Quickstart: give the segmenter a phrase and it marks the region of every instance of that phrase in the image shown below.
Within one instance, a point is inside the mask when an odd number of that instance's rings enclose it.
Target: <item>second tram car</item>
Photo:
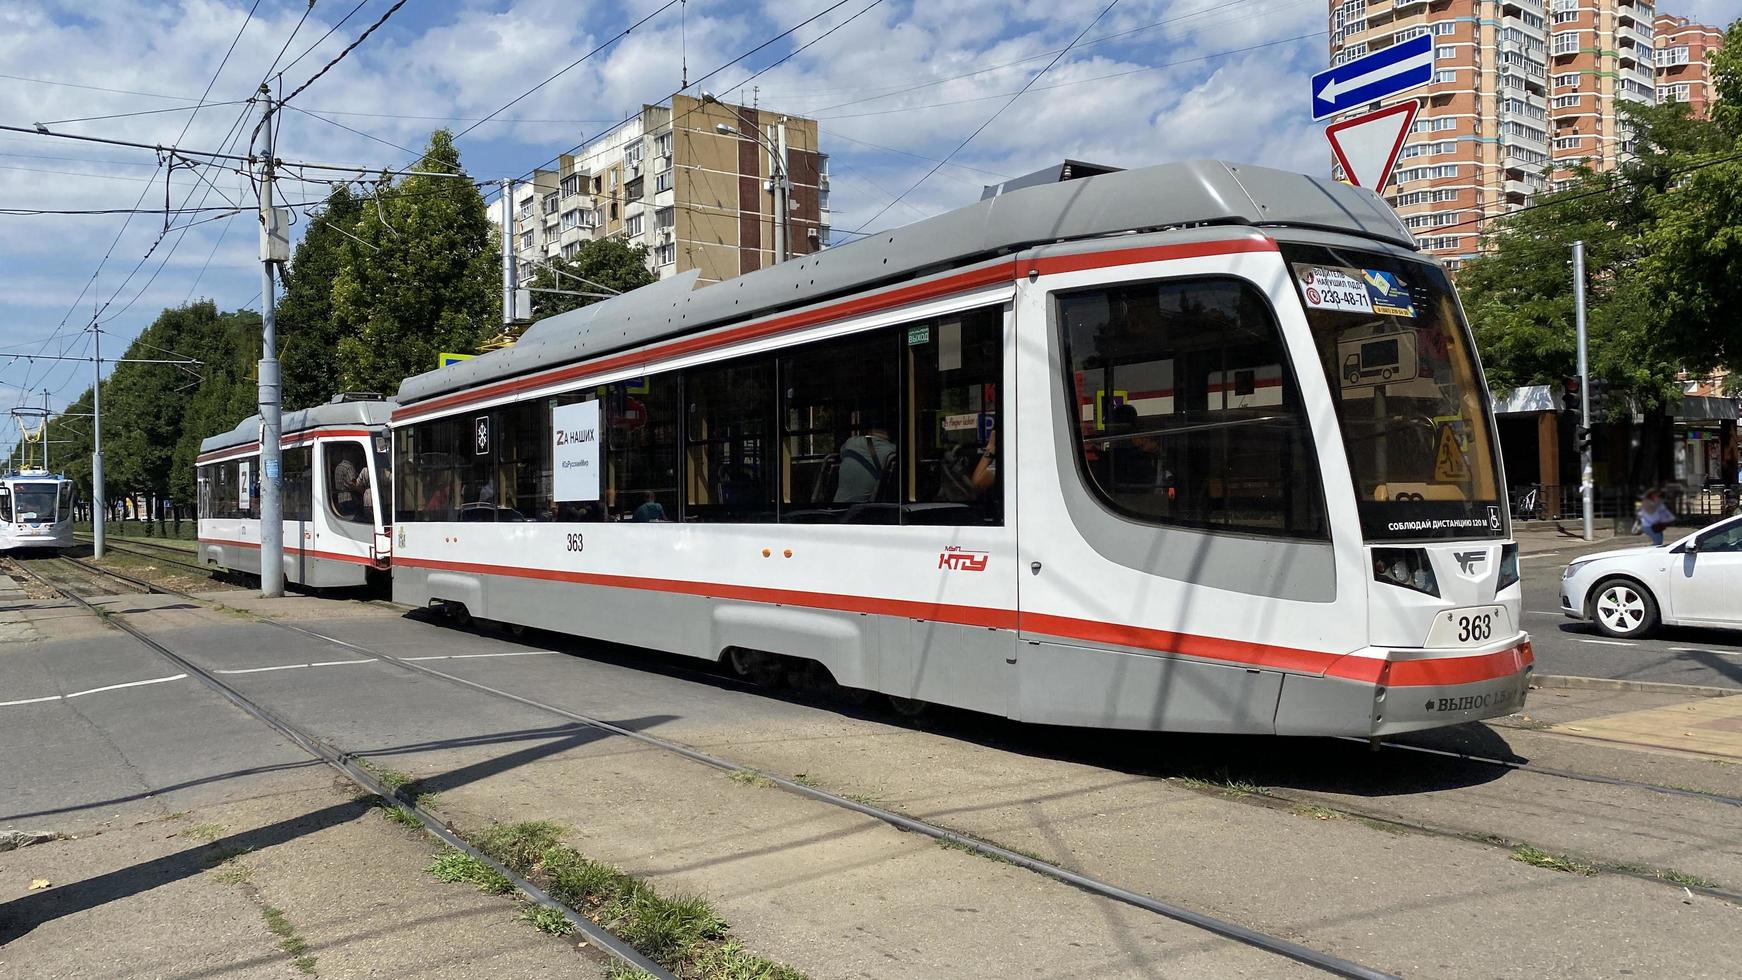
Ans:
[[[0,552],[30,548],[52,549],[67,548],[73,546],[74,484],[70,479],[41,470],[28,470],[0,476]]]
[[[387,424],[393,405],[374,396],[339,395],[329,403],[282,416],[281,445],[284,574],[287,581],[310,587],[360,586],[389,567],[391,516],[381,504],[390,499],[391,463]],[[250,416],[230,432],[203,440],[197,463],[198,551],[202,565],[258,575],[260,571],[260,416]]]
[[[395,410],[394,599],[411,604],[462,604],[472,615],[728,662],[752,674],[779,656],[818,661],[843,685],[1045,723],[1130,729],[1377,736],[1501,715],[1521,708],[1532,665],[1487,388],[1453,286],[1381,199],[1365,189],[1261,168],[1202,162],[1113,173],[1015,190],[925,221],[699,289],[695,271],[534,325],[516,346],[405,381]]]

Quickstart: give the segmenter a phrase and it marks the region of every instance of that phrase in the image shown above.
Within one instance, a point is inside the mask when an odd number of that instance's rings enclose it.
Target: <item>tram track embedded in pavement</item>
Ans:
[[[1335,975],[1360,980],[1398,980],[1391,974],[1171,902],[1162,901],[1079,872],[912,817],[767,772],[759,775],[791,793],[883,822],[900,830],[921,834],[1022,868],[1101,897],[1108,898]],[[736,773],[747,767],[693,748],[384,653],[292,623],[249,615],[258,623],[284,629],[402,668],[669,752],[718,771]],[[104,617],[244,708],[369,789],[400,806],[407,802],[382,788],[369,774],[348,761],[350,757],[245,698],[217,676],[172,653],[117,617]],[[162,586],[154,588],[208,606],[248,612]],[[138,580],[81,562],[84,567],[131,583]],[[437,817],[413,808],[425,826],[441,826]],[[536,896],[543,895],[521,877],[510,876]],[[450,838],[444,827],[438,836]],[[81,603],[103,616],[96,607]]]
[[[488,865],[514,883],[521,892],[539,904],[558,911],[574,929],[613,957],[660,980],[677,980],[676,977],[597,924],[563,905],[523,876],[473,847],[417,802],[385,785],[358,762],[360,757],[335,746],[259,704],[211,672],[186,659],[125,620],[95,604],[81,594],[26,563],[16,562],[19,568],[42,584],[138,641],[188,675],[193,676],[241,710],[259,720],[319,760],[323,761],[384,803],[412,814],[430,835]],[[70,559],[63,560],[134,585],[145,584],[128,576]],[[161,586],[152,586],[152,591],[173,594],[205,605],[205,600]]]

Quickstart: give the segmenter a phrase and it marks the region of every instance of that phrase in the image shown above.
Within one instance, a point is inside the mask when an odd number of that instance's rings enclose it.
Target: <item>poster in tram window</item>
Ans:
[[[242,510],[250,510],[251,484],[250,461],[244,459],[238,463],[238,507]]]
[[[599,402],[595,400],[552,407],[553,500],[560,502],[582,502],[599,500],[601,483],[600,421]]]

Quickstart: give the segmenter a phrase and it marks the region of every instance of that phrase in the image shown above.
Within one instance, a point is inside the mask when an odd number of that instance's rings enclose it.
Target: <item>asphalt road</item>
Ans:
[[[1643,537],[1589,545],[1570,539],[1564,547],[1522,556],[1524,626],[1532,635],[1539,673],[1662,682],[1742,689],[1742,631],[1666,627],[1647,640],[1623,641],[1606,638],[1591,625],[1569,619],[1560,612],[1559,592],[1562,570],[1576,556],[1643,544]]]

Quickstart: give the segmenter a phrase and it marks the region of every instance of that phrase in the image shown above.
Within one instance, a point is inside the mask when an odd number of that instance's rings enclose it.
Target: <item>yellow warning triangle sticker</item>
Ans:
[[[1440,428],[1440,436],[1436,459],[1434,480],[1444,482],[1461,481],[1468,478],[1469,472],[1467,461],[1460,447],[1453,426],[1445,425]]]

